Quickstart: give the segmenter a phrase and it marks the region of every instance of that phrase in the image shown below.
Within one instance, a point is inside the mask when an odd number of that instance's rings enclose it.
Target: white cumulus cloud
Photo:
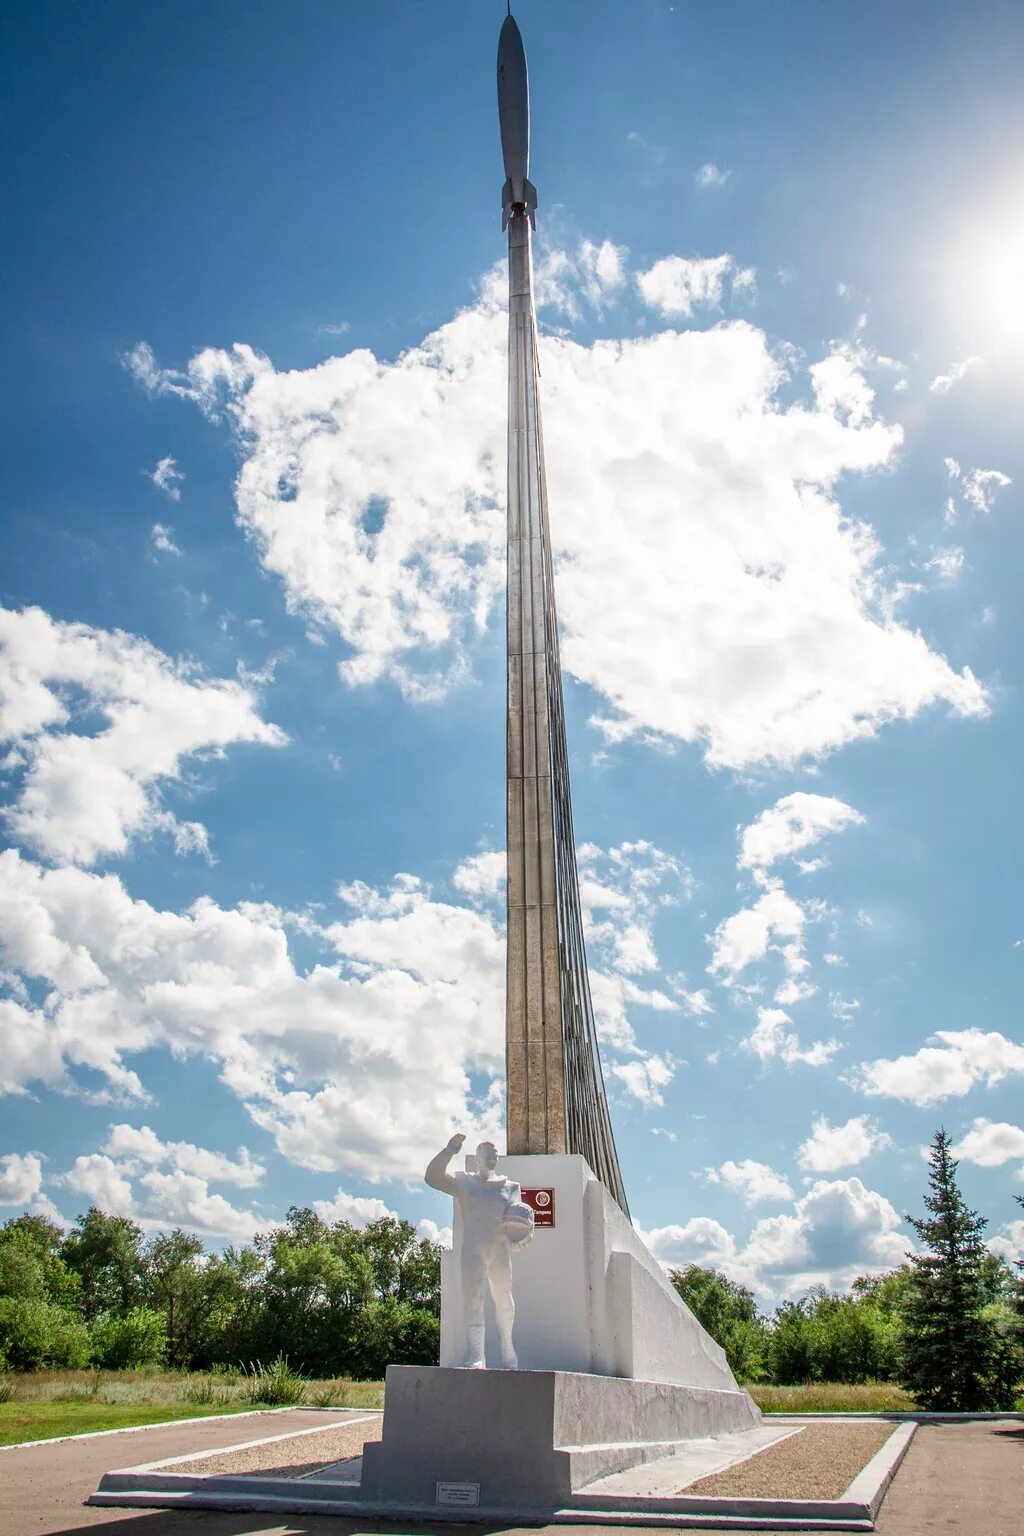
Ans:
[[[23,1206],[35,1200],[41,1191],[42,1181],[42,1166],[40,1158],[32,1153],[22,1154],[12,1153],[0,1157],[0,1206]]]
[[[740,1162],[727,1160],[717,1168],[706,1168],[702,1171],[707,1182],[720,1185],[741,1197],[745,1204],[749,1207],[766,1200],[793,1199],[793,1191],[787,1180],[768,1165],[754,1160],[747,1159]]]
[[[755,1055],[764,1063],[778,1057],[787,1067],[798,1063],[811,1066],[825,1066],[840,1048],[839,1042],[833,1039],[826,1042],[818,1041],[806,1048],[802,1047],[798,1035],[786,1026],[792,1023],[790,1016],[781,1008],[758,1008],[758,1021],[754,1029],[742,1041],[743,1048]]]
[[[849,1084],[869,1096],[893,1098],[926,1108],[950,1098],[964,1096],[978,1084],[993,1087],[1008,1077],[1024,1075],[1024,1045],[1017,1044],[996,1031],[985,1031],[975,1027],[958,1031],[939,1031],[917,1052],[892,1059],[882,1058],[860,1064],[847,1077]]]
[[[502,851],[487,851],[471,856],[458,865],[453,875],[453,883],[456,888],[468,896],[485,900],[493,900],[503,893],[506,880],[506,852]]]
[[[650,269],[637,275],[637,285],[645,303],[668,317],[690,317],[696,308],[714,308],[721,304],[724,291],[724,280],[734,267],[731,255],[724,254],[718,257],[691,259],[673,255],[655,262]]]
[[[739,320],[704,331],[679,331],[583,346],[565,337],[542,336],[546,445],[566,671],[605,697],[593,721],[611,742],[633,733],[700,742],[712,764],[738,766],[819,756],[942,701],[963,716],[987,711],[986,692],[968,670],[956,671],[918,633],[897,623],[876,539],[867,524],[846,518],[833,490],[840,478],[890,466],[902,433],[873,417],[860,354],[838,349],[811,370],[814,404],[779,402],[786,375],[761,332]],[[465,677],[474,638],[487,622],[503,583],[505,320],[500,282],[488,278],[478,301],[391,363],[360,348],[306,370],[281,371],[247,346],[199,352],[182,372],[160,368],[146,346],[136,347],[128,365],[151,394],[183,396],[233,425],[244,455],[235,490],[239,518],[266,570],[281,580],[288,605],[313,625],[336,630],[348,647],[341,677],[352,687],[390,678],[413,698],[436,697]],[[730,258],[693,263],[673,256],[638,276],[652,298],[677,310],[717,300]],[[622,260],[599,246],[586,259],[603,291],[617,293]],[[587,285],[578,257],[567,257],[563,278],[575,295]]]
[[[315,1171],[348,1173],[375,1182],[418,1177],[442,1134],[464,1125],[501,1141],[503,1112],[504,937],[498,913],[485,907],[438,900],[417,877],[403,873],[382,889],[355,882],[342,887],[336,911],[294,914],[251,902],[229,910],[204,897],[179,914],[131,898],[120,879],[71,868],[46,870],[11,850],[0,855],[0,964],[45,1000],[0,998],[0,1088],[20,1094],[39,1082],[64,1092],[79,1091],[82,1068],[106,1080],[108,1096],[147,1098],[134,1058],[159,1048],[216,1061],[224,1082],[286,1158]],[[158,1137],[149,1127],[120,1123],[75,1178],[137,1180],[150,1204],[171,1178],[199,1223],[204,1196],[187,1178],[251,1186],[262,1176],[262,1166],[241,1148],[233,1157]],[[611,975],[620,1012],[602,1038],[630,1056],[622,1086],[644,1103],[657,1103],[675,1067],[670,1057],[642,1052],[629,1025],[626,1006],[677,1008],[672,998],[596,966],[595,990]],[[654,869],[650,852],[627,857],[619,849],[625,887]],[[299,969],[287,937],[294,927],[320,955]],[[617,867],[614,857],[597,853],[596,863]]]
[[[753,823],[741,830],[739,866],[747,869],[768,868],[780,859],[789,857],[820,840],[824,836],[864,822],[864,817],[852,807],[835,797],[803,792],[794,792],[782,798],[773,806],[761,813]]]
[[[763,893],[750,907],[742,909],[720,923],[712,936],[712,958],[707,970],[714,976],[719,976],[729,985],[750,965],[765,958],[773,947],[781,954],[791,976],[797,975],[807,967],[802,948],[806,922],[805,906],[795,900],[778,884]]]
[[[653,1255],[664,1264],[679,1268],[691,1263],[718,1268],[726,1267],[736,1252],[736,1242],[732,1235],[715,1219],[696,1216],[684,1224],[673,1224],[648,1230],[638,1229]]]
[[[354,1196],[339,1188],[331,1201],[320,1200],[313,1203],[314,1210],[325,1222],[332,1223],[343,1221],[354,1227],[363,1228],[371,1222],[389,1217],[395,1217],[396,1213],[379,1198]]]
[[[262,1178],[264,1170],[252,1162],[244,1148],[237,1163],[219,1153],[187,1143],[162,1142],[150,1128],[120,1124],[111,1126],[102,1151],[78,1156],[71,1168],[57,1177],[57,1181],[109,1214],[130,1216],[148,1230],[180,1226],[204,1235],[249,1240],[262,1224],[254,1211],[236,1208],[223,1196],[209,1189],[211,1181],[248,1187]]]
[[[228,747],[246,742],[278,747],[287,740],[282,730],[259,717],[254,690],[238,681],[206,678],[195,665],[174,661],[139,637],[55,620],[35,607],[18,612],[0,608],[0,739],[14,744],[27,765],[6,821],[15,839],[52,860],[89,864],[102,856],[125,854],[132,839],[162,828],[185,837],[186,846],[205,845],[205,831],[196,823],[181,824],[161,807],[161,789],[180,779],[185,760],[224,754]],[[102,729],[90,729],[89,717],[102,719]]]
[[[886,1149],[893,1145],[891,1137],[883,1131],[867,1116],[853,1117],[841,1125],[832,1126],[824,1115],[818,1115],[813,1122],[810,1135],[799,1147],[796,1156],[797,1164],[806,1171],[814,1173],[828,1173],[860,1163],[874,1152]]]
[[[646,1108],[658,1107],[664,1104],[663,1090],[673,1080],[675,1065],[671,1057],[652,1054],[643,1059],[614,1064],[609,1068],[610,1075],[620,1081],[631,1096],[635,1098]]]
[[[844,1288],[859,1274],[885,1271],[903,1263],[912,1241],[900,1231],[900,1217],[886,1197],[866,1187],[856,1176],[844,1180],[816,1182],[795,1204],[793,1213],[766,1218],[756,1224],[739,1260],[778,1291],[798,1292],[817,1282]]]
[[[985,1167],[996,1167],[1018,1158],[1024,1159],[1024,1128],[1005,1122],[993,1122],[983,1118],[976,1118],[971,1127],[951,1149],[953,1157]]]
[[[102,1152],[117,1160],[123,1171],[136,1173],[148,1167],[168,1163],[173,1171],[190,1174],[209,1181],[231,1184],[243,1188],[256,1187],[264,1178],[265,1168],[254,1160],[246,1147],[239,1148],[237,1159],[185,1142],[164,1142],[147,1126],[136,1127],[122,1123],[110,1126]]]

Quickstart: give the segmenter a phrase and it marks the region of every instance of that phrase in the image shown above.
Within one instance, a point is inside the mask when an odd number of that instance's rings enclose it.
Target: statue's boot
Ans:
[[[486,1369],[485,1350],[485,1325],[471,1325],[467,1330],[467,1354],[465,1364],[466,1368],[481,1369]]]
[[[510,1342],[502,1341],[500,1350],[501,1358],[501,1369],[507,1369],[514,1370],[518,1369],[518,1358],[516,1353]]]

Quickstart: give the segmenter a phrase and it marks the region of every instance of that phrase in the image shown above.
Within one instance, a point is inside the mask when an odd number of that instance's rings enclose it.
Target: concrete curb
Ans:
[[[863,1500],[869,1509],[873,1521],[876,1516],[894,1476],[905,1456],[918,1427],[917,1423],[912,1422],[899,1426],[850,1484],[843,1497],[852,1502]]]
[[[1024,1421],[1024,1411],[1016,1410],[965,1412],[938,1412],[919,1410],[882,1411],[876,1412],[860,1411],[838,1412],[801,1412],[795,1410],[791,1412],[779,1411],[763,1411],[763,1419],[770,1421],[783,1420],[803,1423],[876,1421],[931,1423],[989,1422],[1005,1420]]]
[[[328,1433],[338,1426],[328,1425],[317,1425],[251,1440],[194,1452],[179,1453],[150,1463],[142,1464],[124,1470],[133,1475],[156,1472],[189,1461],[200,1461],[251,1449],[257,1446],[274,1444],[317,1434]],[[379,1409],[342,1421],[346,1427],[380,1418],[383,1414]],[[202,1473],[176,1475],[203,1477]],[[119,1470],[106,1475],[119,1476]]]
[[[558,1524],[621,1527],[661,1527],[677,1530],[832,1532],[871,1533],[875,1528],[872,1519],[775,1515],[691,1514],[624,1511],[593,1511],[570,1508],[554,1510],[530,1509],[512,1515],[508,1510],[479,1508],[470,1516],[453,1509],[422,1511],[351,1501],[210,1492],[201,1498],[166,1492],[144,1495],[94,1495],[85,1502],[102,1507],[161,1509],[203,1509],[234,1512],[291,1515],[328,1515],[390,1522],[407,1520],[419,1524],[475,1524],[508,1523],[511,1518],[527,1525]]]
[[[160,1463],[108,1472],[87,1502],[91,1505],[154,1508],[198,1508],[286,1514],[333,1514],[338,1516],[477,1524],[518,1520],[533,1523],[668,1527],[684,1529],[827,1531],[871,1532],[886,1492],[917,1430],[914,1422],[899,1425],[838,1500],[752,1499],[689,1496],[654,1497],[589,1494],[583,1489],[564,1507],[532,1505],[437,1509],[389,1504],[359,1497],[359,1484],[341,1481],[302,1488],[303,1479],[233,1475],[176,1474],[162,1469],[186,1457],[167,1458]],[[316,1429],[269,1437],[270,1443],[315,1433]]]

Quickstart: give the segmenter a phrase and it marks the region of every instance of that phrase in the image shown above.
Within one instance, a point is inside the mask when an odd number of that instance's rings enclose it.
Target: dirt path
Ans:
[[[298,1409],[286,1414],[218,1420],[207,1424],[129,1431],[104,1437],[14,1449],[0,1453],[0,1530],[7,1536],[88,1536],[101,1526],[117,1523],[116,1536],[360,1536],[368,1532],[459,1536],[498,1528],[507,1536],[537,1536],[537,1528],[521,1533],[512,1528],[399,1524],[394,1526],[329,1517],[280,1516],[173,1510],[150,1512],[85,1507],[82,1503],[107,1469],[244,1441],[342,1419],[340,1414]],[[920,1427],[883,1506],[878,1525],[879,1536],[1021,1536],[1024,1529],[1024,1422],[994,1422]],[[571,1536],[608,1536],[610,1527],[573,1526]],[[563,1536],[569,1527],[546,1528]]]

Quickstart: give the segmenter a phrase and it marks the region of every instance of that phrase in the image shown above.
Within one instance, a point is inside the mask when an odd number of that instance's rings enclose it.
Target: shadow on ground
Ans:
[[[435,1523],[360,1521],[334,1516],[286,1516],[248,1511],[230,1512],[193,1509],[170,1509],[135,1515],[115,1515],[108,1523],[117,1536],[364,1536],[456,1536],[498,1536],[532,1528],[505,1524],[443,1525]],[[94,1520],[84,1524],[67,1525],[51,1536],[94,1536],[108,1524],[98,1525]],[[591,1528],[575,1526],[577,1536]]]

